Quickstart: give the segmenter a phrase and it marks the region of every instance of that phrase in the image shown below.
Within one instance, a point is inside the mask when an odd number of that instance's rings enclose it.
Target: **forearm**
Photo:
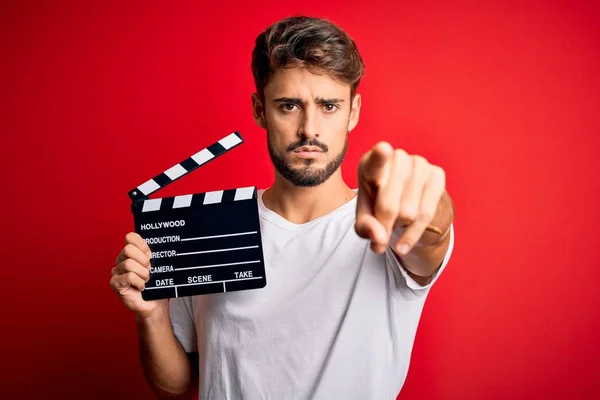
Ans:
[[[160,315],[153,316],[147,319],[137,318],[136,321],[138,332],[140,359],[145,377],[154,393],[161,399],[189,399],[195,388],[191,385],[195,380],[192,367],[186,354],[174,335],[170,322],[168,311]]]
[[[440,200],[434,217],[430,225],[438,229],[442,234],[441,236],[436,233],[426,230],[415,247],[407,254],[401,257],[397,256],[404,267],[414,278],[418,276],[420,283],[427,283],[429,277],[435,274],[435,273],[440,266],[447,252],[450,242],[451,237],[450,232],[451,225],[454,220],[454,209],[452,201],[447,192],[444,192]]]

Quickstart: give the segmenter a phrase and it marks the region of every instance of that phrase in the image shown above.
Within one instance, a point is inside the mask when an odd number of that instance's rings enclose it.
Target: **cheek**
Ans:
[[[331,139],[330,140],[332,145],[341,148],[344,144],[346,137],[348,133],[348,120],[343,116],[336,116],[336,118],[331,120],[328,125]]]
[[[345,140],[345,136],[341,136],[337,138],[336,138],[334,151],[331,153],[335,153],[336,156],[341,152],[344,146]]]
[[[296,123],[294,119],[289,117],[272,116],[266,119],[268,133],[271,135],[271,141],[275,144],[284,145],[286,146],[293,141],[297,140],[296,130]]]
[[[271,146],[279,152],[284,154],[284,149],[287,148],[294,138],[291,138],[279,129],[278,125],[269,125],[267,128],[267,133],[269,137],[269,141],[271,142]]]
[[[328,115],[324,116],[323,120],[324,126],[327,126],[330,131],[338,133],[344,131],[342,132],[347,132],[349,121],[348,115],[345,110],[343,111],[341,110],[336,113],[332,115]]]

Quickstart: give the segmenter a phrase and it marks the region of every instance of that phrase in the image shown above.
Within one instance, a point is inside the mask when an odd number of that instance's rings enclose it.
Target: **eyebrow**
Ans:
[[[300,98],[282,97],[272,100],[275,102],[283,103],[300,104],[304,103]],[[343,99],[335,98],[325,99],[317,96],[316,101],[319,104],[330,104],[341,103],[345,101]]]

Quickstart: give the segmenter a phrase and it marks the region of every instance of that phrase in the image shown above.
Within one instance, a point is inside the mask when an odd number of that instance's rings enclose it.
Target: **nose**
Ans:
[[[303,112],[302,119],[299,129],[299,135],[308,138],[315,138],[319,137],[320,129],[320,123],[318,111],[312,107],[306,107]]]

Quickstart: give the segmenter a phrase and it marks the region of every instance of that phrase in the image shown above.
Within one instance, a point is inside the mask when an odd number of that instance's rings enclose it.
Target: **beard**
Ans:
[[[271,160],[276,170],[287,180],[296,186],[303,187],[312,187],[317,186],[328,180],[335,171],[339,168],[343,161],[348,147],[348,134],[345,138],[343,147],[339,154],[330,161],[322,168],[317,168],[313,166],[316,160],[308,159],[304,160],[303,167],[293,169],[291,165],[285,158],[278,154],[272,143],[270,134],[267,130],[267,137],[268,149]],[[285,151],[289,153],[302,146],[315,146],[327,153],[329,147],[315,139],[310,140],[304,137],[301,141],[290,144]]]

